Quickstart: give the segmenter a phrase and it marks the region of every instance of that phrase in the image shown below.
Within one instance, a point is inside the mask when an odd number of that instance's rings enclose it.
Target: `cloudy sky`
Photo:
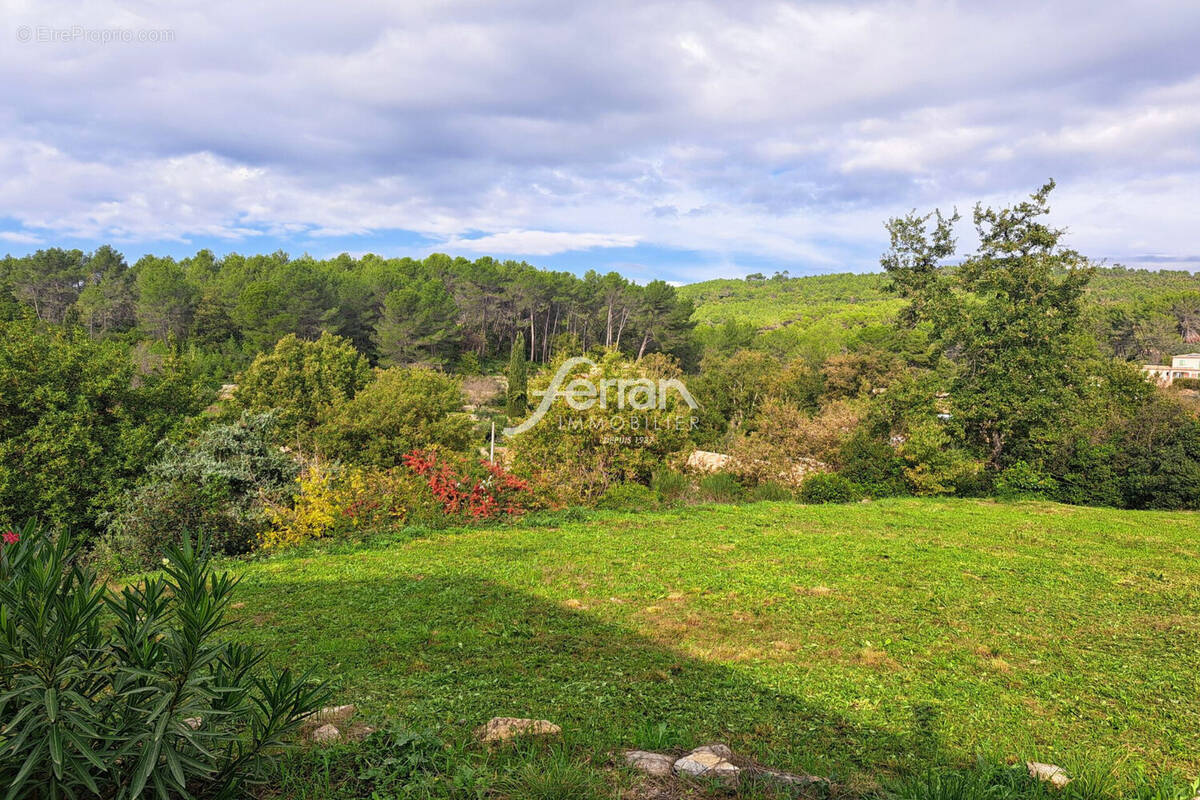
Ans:
[[[616,268],[634,277],[692,280],[787,268],[792,274],[877,269],[885,218],[912,209],[1009,202],[1056,178],[1055,220],[1071,230],[1070,244],[1098,259],[1135,265],[1200,268],[1200,5],[1193,0],[1010,2],[542,2],[311,2],[28,3],[0,0],[5,28],[0,46],[0,252],[112,242],[126,253],[262,252],[492,255],[574,270]]]

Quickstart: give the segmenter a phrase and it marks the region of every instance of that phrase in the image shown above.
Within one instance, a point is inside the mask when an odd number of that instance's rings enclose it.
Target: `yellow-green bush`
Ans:
[[[298,490],[290,505],[273,505],[268,512],[270,527],[260,535],[260,545],[267,549],[278,549],[296,545],[314,539],[377,530],[384,527],[416,520],[426,521],[436,516],[434,501],[422,479],[403,468],[376,470],[313,462],[298,479]]]

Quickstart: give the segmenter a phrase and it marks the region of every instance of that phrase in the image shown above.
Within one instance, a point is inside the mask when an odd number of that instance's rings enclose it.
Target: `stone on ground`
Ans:
[[[342,737],[339,729],[332,724],[324,724],[313,731],[311,738],[313,742],[323,743],[327,743],[339,741]]]
[[[476,731],[483,742],[505,742],[521,736],[553,736],[561,733],[561,727],[548,721],[531,719],[498,717],[492,719]]]
[[[313,720],[323,724],[344,725],[355,715],[357,710],[355,705],[351,704],[327,707],[322,709],[314,715]]]
[[[634,750],[625,752],[626,764],[654,777],[670,777],[675,759],[670,756],[646,751]]]
[[[830,780],[822,777],[804,774],[796,774],[772,770],[763,770],[757,774],[760,778],[781,784],[792,786],[801,786],[828,785]]]
[[[1064,769],[1056,765],[1034,762],[1027,762],[1027,767],[1030,777],[1050,784],[1059,790],[1064,787],[1071,781]]]
[[[694,777],[711,777],[720,778],[730,782],[735,781],[741,769],[721,756],[711,752],[693,751],[674,762],[673,768],[676,774]]]
[[[733,755],[732,751],[727,745],[720,743],[716,743],[695,748],[691,753],[707,753],[715,755],[726,760],[732,759]]]

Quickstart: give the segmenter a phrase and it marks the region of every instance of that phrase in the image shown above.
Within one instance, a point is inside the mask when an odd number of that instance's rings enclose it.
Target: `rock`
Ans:
[[[625,752],[625,760],[627,765],[655,777],[670,777],[675,759],[666,755],[646,751],[634,750]]]
[[[325,724],[313,731],[311,738],[312,742],[324,743],[329,743],[339,741],[342,737],[338,728],[331,724]]]
[[[497,717],[490,720],[486,725],[479,728],[476,732],[483,742],[504,742],[520,736],[549,736],[561,734],[561,727],[548,721],[530,719]]]
[[[720,743],[716,743],[695,748],[691,753],[709,753],[717,756],[723,759],[729,760],[733,757],[733,753],[727,745]]]
[[[724,468],[732,461],[732,457],[726,454],[707,451],[695,450],[689,456],[686,463],[691,470],[702,473],[716,472]]]
[[[1065,787],[1071,780],[1063,769],[1056,765],[1034,762],[1027,762],[1027,768],[1030,777],[1050,784],[1058,789]]]
[[[201,728],[203,724],[202,718],[197,716],[198,717],[190,717],[183,720],[184,724],[193,730],[197,730]]]
[[[817,776],[795,774],[771,770],[763,770],[756,775],[761,779],[789,786],[803,787],[817,785],[829,785],[829,779]]]
[[[719,778],[731,783],[736,781],[740,772],[739,768],[719,755],[709,752],[694,751],[679,759],[673,764],[673,769],[676,774],[694,777],[706,777]]]
[[[352,704],[343,705],[323,708],[312,717],[314,722],[322,724],[345,725],[357,712],[356,706]]]

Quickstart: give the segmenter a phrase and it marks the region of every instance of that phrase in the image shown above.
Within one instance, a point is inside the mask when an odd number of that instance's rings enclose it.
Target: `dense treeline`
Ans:
[[[563,347],[585,350],[597,345],[610,346],[634,356],[657,351],[669,352],[686,361],[689,357],[692,306],[661,280],[638,286],[615,273],[583,275],[539,270],[525,263],[481,258],[475,261],[435,254],[423,260],[340,256],[330,259],[290,258],[285,254],[216,257],[206,249],[184,260],[146,255],[131,266],[109,245],[90,253],[53,248],[0,261],[0,298],[29,306],[38,319],[51,323],[78,323],[96,337],[169,341],[204,360],[213,374],[227,377],[290,333],[310,340],[326,330],[349,339],[373,364],[392,365],[418,363],[453,366],[465,356],[485,363],[507,359],[519,333],[524,337],[530,362],[546,363]]]

